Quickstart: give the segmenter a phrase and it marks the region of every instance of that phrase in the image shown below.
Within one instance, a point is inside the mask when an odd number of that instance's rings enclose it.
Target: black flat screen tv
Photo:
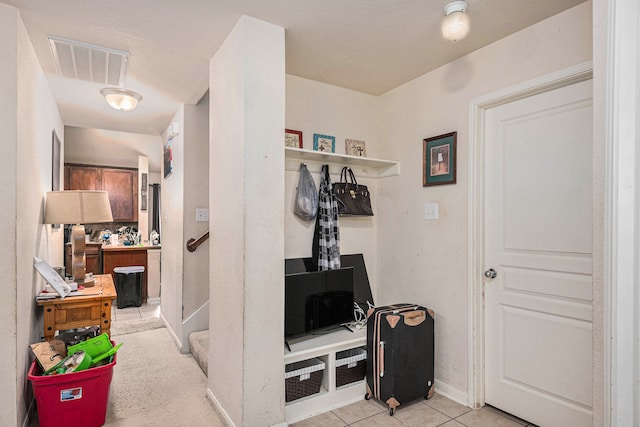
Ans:
[[[285,275],[285,339],[289,340],[306,335],[317,334],[339,327],[344,324],[353,321],[354,296],[353,267],[348,267],[335,270],[293,273]]]
[[[343,254],[340,256],[341,262],[341,267],[353,267],[354,295],[354,300],[363,310],[366,314],[370,303],[373,307],[374,302],[363,255],[364,254]],[[308,272],[316,272],[317,268],[311,258],[291,258],[285,260],[285,275],[290,274]]]

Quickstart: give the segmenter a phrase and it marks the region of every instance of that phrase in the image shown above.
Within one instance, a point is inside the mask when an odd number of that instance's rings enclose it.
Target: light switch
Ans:
[[[435,220],[439,219],[438,208],[438,203],[425,203],[424,214],[424,219],[427,220]]]
[[[208,209],[196,209],[196,221],[199,222],[205,222],[209,221],[209,213]]]

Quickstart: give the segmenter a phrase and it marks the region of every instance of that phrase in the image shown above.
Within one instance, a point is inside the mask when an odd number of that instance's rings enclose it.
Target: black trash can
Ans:
[[[140,307],[142,303],[142,291],[144,272],[144,266],[129,266],[127,267],[117,267],[113,269],[115,276],[115,284],[117,296],[117,308],[120,309],[131,306]]]

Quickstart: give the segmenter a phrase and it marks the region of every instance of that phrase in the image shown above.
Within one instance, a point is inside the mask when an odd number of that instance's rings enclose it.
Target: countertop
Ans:
[[[156,249],[161,249],[161,245],[156,245],[144,244],[138,245],[126,246],[122,244],[115,245],[109,244],[102,244],[102,251],[124,251],[122,250],[131,251],[145,250]]]

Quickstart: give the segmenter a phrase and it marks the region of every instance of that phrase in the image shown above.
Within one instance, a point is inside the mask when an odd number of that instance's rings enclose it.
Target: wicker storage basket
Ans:
[[[325,363],[317,358],[315,358],[285,365],[285,390],[286,392],[285,401],[288,402],[319,393],[322,381],[323,371],[325,368]]]
[[[365,376],[366,370],[366,348],[354,348],[336,353],[336,387],[342,386],[362,380]]]

